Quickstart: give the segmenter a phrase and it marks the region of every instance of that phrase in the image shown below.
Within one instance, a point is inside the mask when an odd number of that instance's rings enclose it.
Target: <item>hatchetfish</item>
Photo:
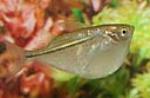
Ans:
[[[134,29],[134,27],[130,25],[124,24],[105,24],[107,25],[102,25],[90,27],[82,28],[75,31],[71,33],[67,33],[57,37],[49,44],[49,46],[43,49],[38,50],[34,51],[24,51],[24,56],[26,57],[22,57],[20,58],[33,59],[37,59],[41,61],[42,62],[50,64],[55,67],[62,70],[73,73],[80,76],[84,78],[90,79],[101,78],[111,74],[117,70],[118,69],[119,69],[127,55],[131,41]]]

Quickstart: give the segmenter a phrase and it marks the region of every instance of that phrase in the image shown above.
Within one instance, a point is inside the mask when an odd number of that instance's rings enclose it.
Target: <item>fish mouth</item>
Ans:
[[[135,29],[136,28],[132,25],[127,24],[126,26],[128,27],[132,34],[133,32],[134,34]]]
[[[130,31],[131,34],[130,39],[131,40],[133,36],[135,29],[136,28],[132,25],[128,25],[128,27]]]

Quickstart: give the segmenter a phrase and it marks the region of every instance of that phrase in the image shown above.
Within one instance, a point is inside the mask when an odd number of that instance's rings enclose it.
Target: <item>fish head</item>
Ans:
[[[119,42],[120,40],[120,42],[124,41],[131,40],[134,30],[134,27],[132,25],[124,24],[108,24],[110,25],[106,24],[108,25],[103,25],[100,27],[99,28],[99,29],[113,40]]]

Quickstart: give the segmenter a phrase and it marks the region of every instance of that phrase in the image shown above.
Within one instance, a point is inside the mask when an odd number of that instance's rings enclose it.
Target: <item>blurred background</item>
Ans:
[[[45,65],[39,61],[34,60],[26,63],[24,65],[20,70],[19,76],[11,77],[11,70],[19,66],[12,64],[10,69],[9,66],[2,66],[6,64],[0,62],[0,98],[150,98],[150,0],[0,0],[0,41],[6,40],[22,48],[27,51],[39,49],[45,47],[50,43],[52,39],[64,33],[70,33],[74,30],[80,28],[88,26],[93,26],[102,24],[119,23],[123,23],[130,24],[135,26],[135,30],[132,41],[129,53],[123,65],[118,71],[111,75],[104,78],[91,80],[83,79],[77,76],[52,68],[48,69]],[[6,62],[10,61],[7,65],[11,62],[12,57],[9,55]],[[9,48],[8,51],[14,48]]]

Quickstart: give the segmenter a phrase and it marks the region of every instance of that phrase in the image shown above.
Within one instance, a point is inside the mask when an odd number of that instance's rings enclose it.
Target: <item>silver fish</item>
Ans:
[[[26,58],[35,58],[40,60],[40,61],[48,63],[59,69],[64,70],[68,72],[70,72],[80,76],[84,78],[90,79],[101,78],[111,74],[117,70],[118,69],[119,69],[127,55],[128,54],[129,46],[130,45],[134,29],[134,27],[130,25],[124,24],[107,24],[105,25],[96,26],[92,27],[88,27],[80,29],[77,30],[72,33],[69,33],[59,36],[51,42],[47,48],[35,51],[26,52],[25,54]]]

